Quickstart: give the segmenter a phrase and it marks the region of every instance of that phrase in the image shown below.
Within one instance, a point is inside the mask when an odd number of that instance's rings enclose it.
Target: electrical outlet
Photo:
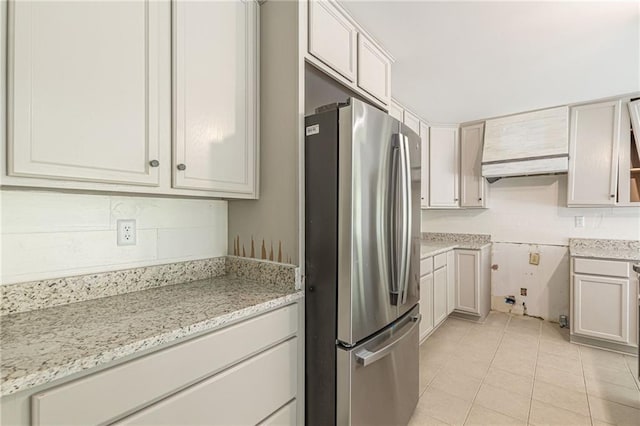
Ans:
[[[520,295],[523,296],[527,296],[527,288],[520,288]]]
[[[575,227],[578,228],[584,228],[585,226],[585,217],[583,216],[575,216]]]
[[[540,254],[538,253],[529,253],[529,263],[532,265],[539,265],[540,259]]]
[[[136,245],[136,219],[130,219],[128,220],[117,220],[117,245],[119,246]]]

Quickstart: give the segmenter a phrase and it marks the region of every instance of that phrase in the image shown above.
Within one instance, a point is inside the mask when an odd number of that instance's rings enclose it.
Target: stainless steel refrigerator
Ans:
[[[420,214],[420,138],[414,131],[385,113],[352,97],[346,103],[321,108],[319,113],[306,117],[305,168],[305,223],[306,391],[306,424],[311,425],[403,425],[409,421],[418,399],[419,366],[418,362]]]

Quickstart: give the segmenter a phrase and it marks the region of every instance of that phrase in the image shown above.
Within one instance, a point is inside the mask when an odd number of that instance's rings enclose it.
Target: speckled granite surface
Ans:
[[[207,259],[136,268],[109,272],[5,285],[0,286],[1,301],[0,308],[0,315],[4,315],[46,308],[153,288],[204,279],[225,274],[225,257]]]
[[[209,331],[246,317],[285,305],[303,297],[303,292],[296,291],[291,281],[277,279],[258,281],[231,274],[177,285],[169,285],[76,303],[9,315],[1,317],[0,339],[2,343],[1,376],[0,394],[7,395],[104,364],[153,347],[204,331]]]
[[[421,258],[427,257],[439,254],[455,248],[474,250],[480,250],[491,245],[491,236],[487,234],[470,234],[448,233],[422,233],[421,248]]]
[[[584,257],[592,257],[619,260],[623,260],[640,261],[640,241],[636,240],[622,240],[600,239],[589,239],[573,238],[569,240],[569,247],[571,256]]]

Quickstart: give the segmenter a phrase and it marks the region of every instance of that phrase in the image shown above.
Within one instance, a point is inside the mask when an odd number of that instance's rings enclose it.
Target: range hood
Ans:
[[[490,182],[505,177],[566,173],[568,169],[569,136],[569,110],[567,106],[494,119],[486,121],[482,161],[482,175]]]

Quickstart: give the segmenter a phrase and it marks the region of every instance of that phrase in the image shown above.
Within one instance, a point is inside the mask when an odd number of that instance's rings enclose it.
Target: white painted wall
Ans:
[[[624,239],[640,239],[640,208],[567,208],[567,175],[511,178],[503,179],[489,186],[489,209],[479,210],[422,210],[422,232],[488,233],[494,242],[492,263],[498,265],[498,271],[492,272],[492,296],[498,296],[499,306],[494,303],[493,308],[504,308],[500,297],[508,295],[519,296],[521,287],[528,287],[528,298],[517,298],[526,301],[529,314],[556,320],[560,313],[569,314],[569,272],[568,239],[572,237]],[[529,252],[540,252],[540,266],[529,265]],[[585,216],[585,228],[575,228],[575,216]]]
[[[214,200],[180,199],[8,190],[1,190],[0,195],[1,283],[4,284],[114,270],[227,255],[227,202]],[[116,246],[116,219],[137,219],[137,246]]]

